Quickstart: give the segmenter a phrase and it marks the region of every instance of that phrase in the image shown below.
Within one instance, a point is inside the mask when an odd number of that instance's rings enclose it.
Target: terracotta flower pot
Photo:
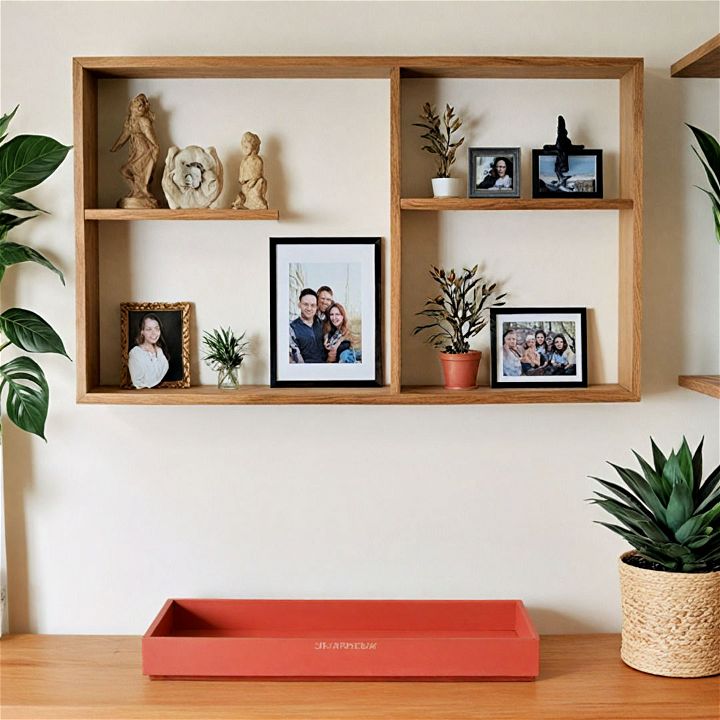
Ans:
[[[478,351],[469,351],[471,352],[459,354],[439,353],[444,376],[444,384],[446,389],[461,390],[477,388],[477,374],[482,353]]]
[[[619,565],[623,615],[621,657],[627,665],[647,673],[671,677],[702,677],[720,673],[720,571],[697,573],[667,572],[641,568],[630,565],[623,560],[636,553],[630,552],[620,556]]]

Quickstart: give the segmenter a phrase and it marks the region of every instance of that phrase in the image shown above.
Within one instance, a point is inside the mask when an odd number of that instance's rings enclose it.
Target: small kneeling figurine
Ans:
[[[267,189],[267,183],[263,175],[263,159],[258,155],[261,142],[259,136],[251,132],[247,132],[242,136],[241,148],[245,156],[240,165],[239,178],[239,193],[232,205],[233,209],[241,210],[246,209],[250,210],[267,209],[268,205],[265,197]]]

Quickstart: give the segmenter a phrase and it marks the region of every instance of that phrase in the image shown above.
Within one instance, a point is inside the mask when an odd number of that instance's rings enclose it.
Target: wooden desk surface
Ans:
[[[35,720],[89,719],[104,720],[164,718],[173,720],[230,718],[234,720],[412,719],[435,718],[441,720],[477,719],[550,720],[663,720],[717,720],[720,716],[720,677],[684,680],[656,677],[630,669],[619,659],[619,635],[542,636],[541,645],[541,676],[536,682],[339,682],[227,681],[152,681],[141,674],[141,646],[140,637],[106,636],[52,636],[14,635],[0,639],[0,716],[5,720],[24,718]]]

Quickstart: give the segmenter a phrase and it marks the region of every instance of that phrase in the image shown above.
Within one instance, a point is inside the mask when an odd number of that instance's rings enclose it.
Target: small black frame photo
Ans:
[[[491,384],[492,388],[573,387],[587,387],[587,356],[586,307],[550,307],[546,308],[491,308],[490,315],[491,343]]]
[[[468,198],[520,198],[520,147],[474,147],[468,149]]]
[[[382,385],[382,364],[380,282],[381,241],[379,237],[335,237],[327,238],[310,237],[306,238],[270,238],[270,387],[377,387]]]
[[[532,149],[533,198],[603,198],[603,175],[602,150],[577,150],[567,153],[560,153],[554,150]]]

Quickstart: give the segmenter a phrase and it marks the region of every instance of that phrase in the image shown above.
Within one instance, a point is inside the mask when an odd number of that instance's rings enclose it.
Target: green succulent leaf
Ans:
[[[702,481],[702,469],[703,465],[702,460],[702,451],[704,442],[704,438],[701,438],[700,442],[692,458],[693,482],[693,496],[697,499],[698,494]]]
[[[22,356],[14,359],[0,366],[0,393],[7,388],[6,409],[8,416],[13,423],[23,430],[45,439],[44,433],[49,404],[49,388],[44,373],[38,364],[30,358]]]
[[[621,467],[613,463],[609,463],[616,471],[625,483],[642,501],[646,506],[652,510],[661,521],[666,524],[665,509],[662,500],[655,493],[649,482],[647,482],[636,472],[630,469]]]
[[[680,468],[680,472],[685,483],[691,491],[694,489],[694,482],[693,459],[692,454],[685,438],[684,436],[680,449],[677,454],[678,463]]]
[[[52,327],[38,315],[28,310],[17,308],[11,308],[0,314],[0,331],[16,346],[26,351],[45,353],[56,353],[68,357],[61,339]]]
[[[675,484],[667,507],[666,517],[668,526],[673,532],[677,532],[682,525],[692,516],[694,507],[692,499],[692,491],[684,482],[680,481]],[[672,458],[667,462],[670,464]]]
[[[33,249],[27,246],[11,242],[0,243],[0,265],[3,269],[12,265],[24,262],[35,262],[45,267],[55,273],[64,285],[65,283],[63,273],[51,262],[41,254]]]
[[[664,455],[657,446],[652,438],[650,438],[652,450],[655,469],[658,475],[662,476],[666,460]]]
[[[704,483],[700,488],[697,495],[698,509],[699,509],[713,500],[713,498],[717,497],[717,490],[720,483],[720,466],[718,466],[708,477]]]
[[[71,147],[63,145],[52,138],[38,135],[18,135],[0,147],[0,195],[13,194],[27,190],[38,185],[51,175],[64,160]]]

